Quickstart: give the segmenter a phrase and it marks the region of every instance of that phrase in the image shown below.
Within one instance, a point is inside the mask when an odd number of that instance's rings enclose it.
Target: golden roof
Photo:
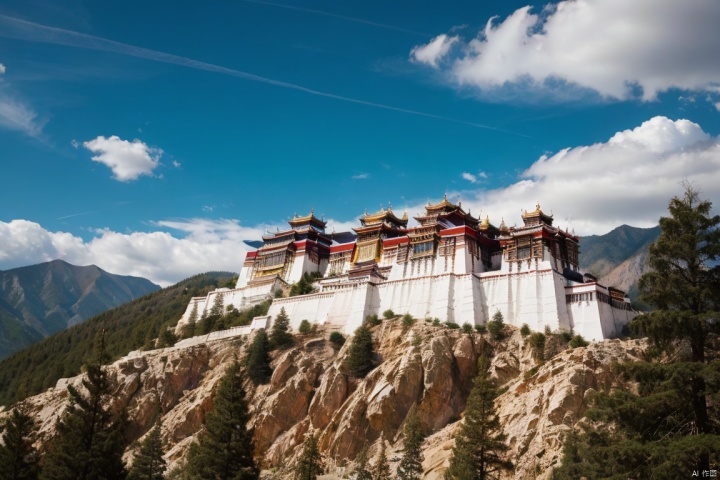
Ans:
[[[298,217],[296,213],[293,215],[293,219],[288,222],[292,227],[301,226],[307,224],[314,224],[324,229],[327,222],[324,221],[314,216],[314,207],[309,214],[305,216]]]
[[[539,202],[536,202],[536,207],[534,211],[530,212],[529,213],[526,209],[522,215],[523,220],[539,219],[548,224],[552,226],[553,215],[548,215],[544,213],[541,209]]]
[[[436,204],[430,204],[429,199],[425,208],[428,212],[440,210],[453,210],[459,207],[459,205],[455,205],[448,201],[446,193],[444,195],[442,201]]]
[[[394,213],[391,207],[386,210],[381,207],[381,210],[373,214],[368,214],[367,210],[361,218],[361,222],[365,225],[370,225],[374,224],[381,223],[386,220],[390,220],[390,221],[404,226],[407,224],[408,218],[407,210],[405,210],[402,218],[398,218]]]

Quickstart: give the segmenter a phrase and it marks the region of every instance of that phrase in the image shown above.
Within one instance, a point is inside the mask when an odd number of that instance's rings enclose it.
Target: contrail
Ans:
[[[97,211],[88,211],[90,212],[85,212],[77,213],[59,217],[56,219],[59,220],[73,217],[85,215],[96,213],[97,213]]]
[[[103,51],[201,70],[224,74],[248,80],[303,92],[314,95],[351,103],[457,123],[483,129],[501,132],[528,138],[529,136],[495,127],[425,112],[408,109],[340,95],[313,89],[299,85],[184,57],[128,44],[69,30],[35,23],[0,14],[0,36],[16,39]]]
[[[335,18],[351,22],[363,24],[395,31],[424,37],[428,37],[430,35],[424,33],[411,30],[400,27],[371,21],[355,17],[352,17],[328,12],[324,11],[311,9],[284,4],[261,0],[242,0],[247,3],[252,3],[275,7],[326,16]]]

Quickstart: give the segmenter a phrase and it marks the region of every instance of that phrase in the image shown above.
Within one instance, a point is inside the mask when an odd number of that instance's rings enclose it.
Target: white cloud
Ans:
[[[351,179],[356,180],[368,179],[369,178],[369,174],[367,173],[359,173],[361,174],[353,175],[351,178]]]
[[[157,226],[181,232],[186,235],[181,239],[164,231],[120,233],[106,229],[98,230],[93,238],[88,241],[66,232],[51,232],[36,223],[25,220],[13,220],[8,223],[0,222],[0,269],[6,269],[58,259],[63,259],[73,264],[82,265],[94,264],[112,273],[145,277],[156,283],[166,286],[195,274],[211,270],[240,271],[245,254],[250,249],[242,240],[258,240],[264,232],[262,227],[244,227],[234,220],[223,220],[192,219],[188,220],[157,222]]]
[[[720,140],[705,133],[700,126],[687,120],[673,121],[664,117],[654,117],[636,128],[619,132],[604,143],[567,148],[551,156],[543,155],[521,174],[519,181],[504,188],[462,192],[463,206],[472,208],[473,215],[489,215],[491,222],[498,226],[503,216],[507,225],[522,224],[520,209],[533,209],[538,200],[545,212],[553,211],[556,223],[564,229],[567,225],[574,228],[581,235],[602,234],[622,224],[640,227],[648,227],[656,225],[660,216],[667,215],[667,205],[671,197],[682,194],[681,180],[687,179],[700,189],[703,197],[713,201],[716,211],[720,210]],[[456,197],[456,192],[447,197]]]
[[[6,68],[4,64],[0,63],[0,74],[4,74],[6,70]]]
[[[12,130],[18,130],[32,137],[38,137],[41,133],[44,122],[39,121],[37,113],[33,110],[31,106],[19,99],[4,94],[0,94],[0,126]]]
[[[719,111],[720,111],[720,102],[718,102],[714,104],[715,108]]]
[[[91,160],[104,164],[113,170],[113,178],[120,181],[128,181],[137,179],[141,175],[153,176],[153,171],[159,164],[159,160],[163,153],[162,149],[150,147],[142,141],[136,139],[131,142],[113,135],[108,138],[101,136],[89,141],[84,142],[83,146],[97,155],[93,156]]]
[[[174,161],[173,159],[172,164],[175,168],[177,168],[181,167],[182,164],[179,162],[175,160]]]
[[[717,60],[720,43],[717,26],[720,22],[720,3],[715,0],[693,0],[689,2],[678,2],[674,0],[567,0],[546,7],[540,14],[531,14],[531,7],[520,8],[503,20],[491,18],[477,37],[469,41],[459,40],[458,48],[454,48],[442,64],[433,60],[448,53],[438,49],[439,36],[426,45],[415,47],[411,53],[428,52],[428,61],[422,62],[442,70],[453,85],[487,91],[518,85],[556,91],[560,94],[568,89],[566,83],[595,91],[607,98],[624,99],[636,97],[638,87],[642,89],[641,99],[652,100],[660,93],[672,88],[699,91],[711,91],[720,84],[720,64]]]
[[[457,42],[459,41],[459,37],[455,36],[450,37],[444,33],[434,38],[427,44],[414,47],[410,53],[411,60],[418,63],[423,63],[431,66],[437,68],[438,65],[449,52],[451,47]]]
[[[464,172],[461,174],[462,178],[472,183],[477,183],[477,176],[470,173]]]

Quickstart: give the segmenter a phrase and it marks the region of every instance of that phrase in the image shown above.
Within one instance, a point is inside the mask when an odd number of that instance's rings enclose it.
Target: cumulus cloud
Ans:
[[[533,13],[531,7],[520,8],[504,19],[491,18],[475,38],[468,41],[454,37],[459,45],[450,51],[447,36],[440,35],[425,45],[416,46],[411,52],[412,59],[442,70],[453,85],[487,91],[519,85],[562,92],[570,85],[594,91],[607,98],[624,99],[640,96],[644,100],[654,100],[658,93],[674,88],[695,91],[711,91],[720,84],[720,63],[716,54],[720,49],[720,37],[717,33],[717,26],[720,22],[720,3],[715,0],[693,0],[687,3],[668,0],[592,0],[574,1],[566,0],[547,6],[539,13]],[[418,58],[418,52],[427,56]]]
[[[507,225],[522,224],[521,209],[533,209],[538,201],[545,212],[553,211],[558,226],[574,228],[578,235],[603,234],[622,224],[640,227],[650,227],[656,225],[660,216],[666,215],[670,197],[682,194],[681,180],[687,179],[700,189],[703,197],[713,201],[717,212],[720,207],[720,140],[704,132],[698,124],[682,119],[674,121],[664,117],[654,117],[634,129],[618,132],[605,142],[592,145],[567,148],[553,155],[543,155],[522,173],[518,181],[504,188],[460,192],[464,207],[471,208],[474,215],[489,215],[491,222],[498,225],[503,217]],[[457,191],[448,196],[457,197]]]
[[[125,182],[137,179],[141,175],[153,176],[153,171],[159,164],[159,160],[163,153],[161,149],[151,147],[136,138],[131,142],[114,135],[109,137],[99,136],[92,140],[84,142],[83,146],[96,155],[92,157],[92,160],[103,164],[112,169],[114,179]]]
[[[441,34],[434,38],[427,44],[414,47],[410,53],[411,60],[415,62],[429,65],[433,67],[438,67],[438,65],[449,52],[454,43],[459,42],[459,36],[453,36],[451,37],[445,34]]]
[[[0,74],[4,74],[6,70],[6,68],[4,64],[0,63]]]
[[[263,227],[244,227],[235,220],[224,220],[191,219],[185,220],[156,222],[156,226],[174,231],[174,235],[165,231],[121,233],[106,229],[98,230],[93,238],[88,241],[66,232],[53,232],[32,221],[20,220],[0,223],[0,269],[6,269],[58,259],[63,259],[73,264],[82,265],[94,264],[112,273],[145,277],[158,284],[166,286],[195,274],[213,270],[233,271],[240,272],[246,251],[251,249],[242,241],[259,239],[263,233]]]

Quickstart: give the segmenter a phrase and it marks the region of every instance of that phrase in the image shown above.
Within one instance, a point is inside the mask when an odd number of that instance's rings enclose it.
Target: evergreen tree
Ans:
[[[205,428],[199,435],[196,442],[191,445],[186,468],[186,475],[191,479],[234,480],[256,480],[259,476],[259,470],[253,458],[254,445],[252,440],[253,430],[246,427],[250,416],[243,383],[244,378],[239,364],[236,360],[228,369],[221,380],[217,391],[213,398],[214,408],[206,415]]]
[[[245,360],[245,363],[249,378],[256,385],[267,383],[272,375],[272,369],[270,365],[271,360],[269,355],[270,347],[268,337],[264,329],[260,329],[255,335],[253,341],[248,348]]]
[[[5,419],[0,430],[2,434],[2,441],[0,445],[0,478],[10,480],[33,480],[38,478],[39,472],[39,455],[33,444],[37,429],[34,419],[28,413],[22,404],[13,409],[12,413]]]
[[[350,346],[348,350],[348,355],[346,363],[350,374],[359,378],[363,378],[374,368],[372,358],[373,360],[374,350],[371,331],[366,327],[361,325],[355,332]]]
[[[512,463],[503,458],[509,447],[505,443],[506,436],[502,433],[500,424],[494,406],[494,401],[497,396],[497,391],[489,376],[489,360],[483,356],[478,361],[478,373],[473,381],[473,385],[464,414],[464,420],[456,437],[449,467],[445,473],[445,479],[462,480],[498,478],[500,471],[510,471],[513,467]]]
[[[160,480],[164,479],[164,473],[167,467],[165,459],[163,457],[163,448],[160,434],[161,426],[159,421],[143,441],[140,446],[139,450],[135,453],[134,460],[128,476],[128,480]]]
[[[284,349],[293,345],[293,337],[290,331],[289,318],[284,308],[283,307],[273,323],[269,339],[273,348],[278,349]]]
[[[637,384],[639,394],[625,390],[596,394],[592,409],[585,414],[592,422],[568,440],[562,467],[555,471],[555,478],[576,478],[580,475],[596,478],[674,478],[692,471],[708,471],[720,464],[720,406],[717,401],[720,390],[720,363],[718,347],[720,296],[720,229],[720,216],[711,216],[711,203],[700,199],[697,191],[687,184],[683,198],[674,197],[669,204],[670,217],[660,218],[661,235],[650,248],[649,264],[652,271],[642,276],[639,283],[642,299],[655,308],[652,312],[636,317],[630,324],[631,331],[648,337],[651,346],[650,361],[623,364],[619,369],[620,373]]]
[[[372,472],[373,480],[391,480],[391,473],[386,454],[384,434],[380,437],[380,450],[378,455],[378,459]]]
[[[215,295],[215,297],[210,312],[210,316],[221,317],[225,313],[224,308],[224,296],[221,292]]]
[[[183,338],[190,338],[194,336],[196,332],[197,325],[198,319],[198,309],[197,302],[195,302],[191,311],[188,321],[184,327],[182,332]]]
[[[488,330],[496,341],[502,339],[504,331],[504,319],[502,314],[499,310],[493,315],[493,319],[489,322],[487,326]]]
[[[318,475],[323,473],[322,469],[321,458],[316,438],[311,434],[306,439],[301,456],[299,458],[295,473],[295,480],[316,480]]]
[[[409,413],[405,423],[404,434],[404,453],[402,458],[398,467],[398,478],[401,480],[419,480],[423,472],[422,461],[424,460],[421,448],[422,444],[425,437],[423,433],[421,424],[417,412],[417,406],[414,404]]]
[[[367,455],[368,451],[367,445],[361,449],[356,458],[355,480],[373,480],[373,477],[368,467],[368,459]]]
[[[107,357],[104,345],[104,331],[96,339],[96,345],[92,360],[86,367],[86,378],[82,382],[87,394],[82,393],[72,386],[68,386],[70,404],[57,426],[57,432],[51,443],[49,453],[44,457],[41,479],[46,480],[107,480],[124,479],[126,475],[125,467],[122,458],[125,443],[121,433],[123,425],[122,418],[110,410],[110,403],[112,391],[110,382],[102,363]]]

